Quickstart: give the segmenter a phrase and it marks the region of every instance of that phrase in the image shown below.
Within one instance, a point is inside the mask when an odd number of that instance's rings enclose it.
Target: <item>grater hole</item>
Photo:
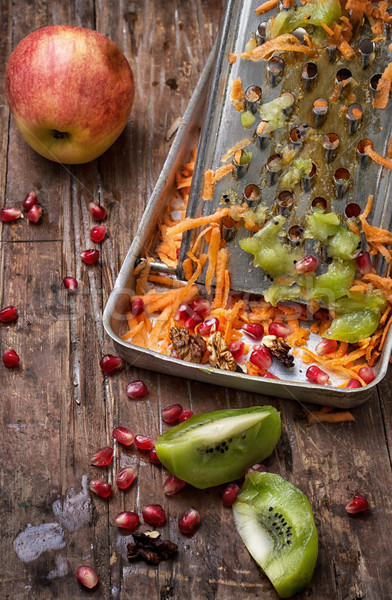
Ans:
[[[361,119],[363,114],[363,111],[361,105],[355,103],[348,106],[347,111],[347,118],[351,121],[357,121]]]
[[[304,232],[304,228],[299,225],[294,225],[292,226],[291,226],[288,232],[288,237],[290,241],[294,243],[299,244],[303,238]]]
[[[279,193],[277,202],[280,207],[283,208],[291,208],[294,202],[294,197],[292,192],[287,190],[285,190]]]
[[[260,100],[261,96],[261,88],[255,85],[250,85],[247,89],[245,93],[246,100],[251,103],[257,102]]]
[[[370,80],[370,89],[374,92],[376,92],[378,84],[382,76],[382,74],[381,73],[377,73],[372,76]]]
[[[347,82],[352,79],[352,75],[351,70],[345,67],[339,70],[336,75],[336,82],[339,83],[343,82]]]
[[[314,114],[322,116],[326,115],[328,111],[329,104],[327,99],[321,97],[316,99],[313,103],[313,110]]]
[[[371,140],[367,139],[363,139],[358,143],[357,150],[360,156],[365,156],[366,154],[366,147],[370,146],[371,150],[373,148],[373,144]]]
[[[335,171],[334,178],[336,182],[338,182],[347,183],[350,179],[350,172],[345,168],[341,167]]]
[[[258,199],[260,195],[260,191],[259,187],[255,184],[248,184],[245,188],[244,192],[244,196],[247,202],[254,202]]]
[[[338,135],[334,133],[329,133],[324,136],[324,148],[328,150],[334,150],[338,148],[340,140],[339,139]]]
[[[278,75],[282,73],[285,67],[285,63],[283,59],[278,56],[274,56],[269,60],[268,64],[268,68],[269,72],[273,75]]]
[[[310,127],[306,124],[304,124],[293,128],[290,132],[290,139],[293,144],[302,144],[305,138],[306,134],[306,130]]]
[[[265,41],[266,36],[267,22],[262,22],[258,25],[257,29],[256,36],[260,45],[261,44]]]
[[[272,156],[268,159],[267,166],[267,170],[271,173],[277,173],[281,170],[282,166],[282,162],[281,155],[277,154]]]
[[[318,68],[316,64],[312,62],[307,62],[303,67],[302,72],[302,76],[305,81],[312,81],[317,77],[318,73]]]
[[[311,205],[313,209],[321,209],[324,211],[326,210],[327,206],[327,201],[325,198],[321,197],[315,197],[312,201]]]
[[[347,218],[354,218],[358,217],[361,213],[361,207],[356,203],[351,203],[346,206],[345,210],[345,214]]]

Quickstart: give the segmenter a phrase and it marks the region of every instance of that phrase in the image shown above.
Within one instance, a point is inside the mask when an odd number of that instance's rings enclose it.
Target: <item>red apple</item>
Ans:
[[[42,28],[28,35],[16,46],[9,59],[6,70],[6,92],[9,105],[17,127],[28,144],[41,155],[53,161],[69,164],[87,163],[99,156],[112,145],[124,128],[128,120],[133,102],[134,90],[132,71],[126,58],[114,42],[98,32],[84,28],[64,25],[55,25]]]

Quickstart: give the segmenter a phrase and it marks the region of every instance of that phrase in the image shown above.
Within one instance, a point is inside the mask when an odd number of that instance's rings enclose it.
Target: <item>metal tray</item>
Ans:
[[[290,372],[290,381],[287,380],[287,370],[274,370],[281,380],[274,380],[220,370],[209,366],[186,362],[139,347],[124,341],[121,336],[126,330],[126,313],[129,308],[129,298],[135,290],[133,273],[136,261],[154,234],[156,222],[164,207],[175,192],[175,174],[183,163],[189,160],[190,148],[196,147],[199,141],[202,122],[205,131],[210,130],[216,106],[216,97],[221,98],[225,81],[222,74],[223,60],[227,61],[227,48],[232,49],[238,32],[232,25],[233,20],[250,0],[228,0],[217,45],[209,59],[189,104],[157,183],[150,199],[134,240],[126,257],[104,311],[103,320],[105,330],[112,339],[117,352],[127,361],[136,366],[178,377],[183,377],[204,382],[283,398],[346,409],[362,404],[370,397],[373,387],[379,383],[386,373],[392,348],[392,331],[388,335],[382,354],[375,369],[376,379],[364,388],[348,389],[327,386],[321,387],[305,380],[305,369],[298,366]],[[216,135],[210,136],[203,134],[198,154],[199,158],[210,146],[209,153],[215,147]],[[383,207],[377,206],[380,224],[391,217],[384,203]],[[378,177],[377,181],[378,195],[388,187],[388,183]],[[242,25],[242,39],[245,32]],[[201,185],[196,181],[193,186]],[[226,77],[229,71],[226,67]]]

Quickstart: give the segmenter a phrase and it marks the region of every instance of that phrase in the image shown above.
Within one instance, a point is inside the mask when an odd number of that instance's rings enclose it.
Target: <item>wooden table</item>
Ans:
[[[274,454],[266,463],[270,471],[279,473],[306,492],[313,507],[320,539],[320,555],[311,585],[297,597],[324,600],[385,600],[392,597],[391,544],[392,488],[390,447],[392,443],[391,376],[386,377],[369,402],[354,411],[356,422],[334,425],[309,425],[306,420],[307,406],[139,371],[127,366],[117,375],[105,377],[99,367],[100,356],[113,350],[102,328],[102,311],[170,146],[164,137],[168,128],[184,111],[216,35],[223,2],[219,0],[106,0],[81,2],[0,0],[2,27],[0,53],[2,95],[0,175],[1,205],[20,205],[27,192],[36,188],[45,213],[39,226],[23,220],[1,226],[1,306],[17,305],[20,316],[15,324],[1,326],[1,352],[11,346],[21,355],[20,369],[1,369],[1,568],[0,597],[21,600],[99,598],[106,599],[176,599],[277,598],[270,584],[253,562],[234,529],[231,510],[223,507],[220,498],[223,487],[199,492],[189,488],[169,500],[161,490],[167,473],[133,449],[117,449],[112,466],[107,470],[89,466],[94,451],[112,443],[111,432],[115,425],[129,426],[136,432],[156,436],[161,429],[160,409],[177,401],[196,412],[270,402],[282,412],[283,434]],[[98,160],[86,165],[67,168],[46,161],[27,147],[9,117],[3,87],[5,63],[13,47],[32,30],[53,23],[68,23],[97,29],[112,38],[129,57],[136,79],[136,97],[131,119],[120,139]],[[128,563],[125,547],[131,536],[121,535],[112,520],[120,510],[138,510],[146,503],[161,503],[167,511],[167,523],[162,529],[163,536],[179,543],[179,556],[156,567]],[[102,245],[101,262],[91,268],[80,262],[80,251],[92,245],[88,238],[92,222],[86,205],[93,199],[102,202],[107,209],[109,237]],[[127,464],[137,468],[137,481],[124,493],[116,491],[109,500],[89,496],[87,478],[113,478],[116,471]],[[177,516],[191,505],[199,510],[203,524],[194,536],[187,539],[178,532]],[[80,586],[74,575],[76,566],[85,563],[95,566],[100,584],[91,594]],[[368,497],[372,510],[354,517],[347,516],[344,506],[356,491]],[[131,401],[124,394],[127,382],[141,377],[150,389],[148,400]],[[80,282],[78,295],[71,299],[61,284],[65,275],[74,275]]]

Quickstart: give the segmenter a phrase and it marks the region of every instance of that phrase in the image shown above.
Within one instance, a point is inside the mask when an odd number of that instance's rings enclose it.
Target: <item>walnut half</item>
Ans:
[[[179,326],[175,326],[170,329],[169,336],[177,356],[182,360],[197,363],[201,363],[201,362],[206,351],[206,343],[202,336],[198,334],[190,334],[186,328]]]
[[[289,354],[291,347],[287,344],[283,338],[272,335],[264,336],[262,341],[263,345],[269,349],[270,353],[286,367],[294,367],[294,357]]]
[[[210,353],[209,362],[212,366],[224,370],[233,371],[237,371],[237,363],[229,349],[227,344],[221,332],[217,331],[210,336],[207,341],[207,348]]]

